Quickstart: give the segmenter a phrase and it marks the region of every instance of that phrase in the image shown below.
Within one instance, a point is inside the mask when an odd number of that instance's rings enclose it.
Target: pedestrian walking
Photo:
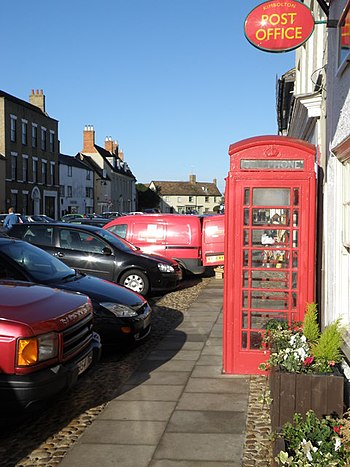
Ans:
[[[5,219],[3,225],[4,230],[7,232],[9,232],[14,224],[16,224],[19,222],[19,218],[18,217],[14,212],[14,208],[12,207],[10,207],[8,211],[8,214]]]

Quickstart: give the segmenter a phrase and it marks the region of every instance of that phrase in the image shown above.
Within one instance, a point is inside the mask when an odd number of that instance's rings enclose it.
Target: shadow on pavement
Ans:
[[[40,456],[48,455],[47,465],[50,461],[50,453],[58,449],[67,449],[67,445],[74,442],[110,400],[114,399],[120,393],[120,389],[137,369],[144,359],[156,348],[163,337],[170,331],[176,328],[183,320],[183,313],[175,309],[161,306],[153,305],[154,313],[151,332],[147,340],[129,349],[118,350],[111,347],[104,349],[101,360],[96,366],[83,376],[69,392],[62,393],[58,399],[48,406],[13,423],[0,421],[0,466],[5,467],[21,466],[17,464],[46,441],[45,445],[40,449]],[[165,361],[156,360],[149,369],[150,372]],[[178,345],[169,355],[169,359],[179,351],[182,345]]]

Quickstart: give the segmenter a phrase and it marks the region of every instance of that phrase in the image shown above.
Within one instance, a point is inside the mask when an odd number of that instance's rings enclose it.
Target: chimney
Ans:
[[[92,125],[88,125],[84,127],[83,138],[83,148],[82,153],[92,153],[96,152],[95,147],[95,133],[94,128]]]
[[[105,150],[106,150],[112,154],[114,155],[118,155],[118,142],[117,140],[113,141],[111,137],[106,137],[105,140]]]
[[[120,149],[118,149],[118,156],[121,161],[124,161],[124,154],[122,150]]]
[[[111,137],[106,137],[105,140],[105,150],[111,153],[112,155],[113,153],[113,142]]]
[[[196,175],[192,174],[191,174],[189,178],[190,185],[191,184],[195,184],[196,182]]]
[[[30,96],[29,97],[29,103],[41,109],[41,111],[45,113],[45,95],[43,94],[43,90],[40,90],[40,93],[38,89],[37,88],[36,93],[33,88],[32,91],[32,92]]]
[[[213,183],[216,187],[217,185],[217,180],[215,177],[213,180]]]

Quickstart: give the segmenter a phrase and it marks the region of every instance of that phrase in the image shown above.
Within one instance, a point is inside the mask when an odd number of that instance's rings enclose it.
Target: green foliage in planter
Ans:
[[[318,316],[317,307],[316,303],[308,303],[306,307],[306,312],[304,317],[303,328],[303,333],[306,338],[310,344],[317,342],[319,338],[320,333],[317,316]]]
[[[342,354],[341,349],[343,341],[342,337],[344,332],[339,319],[333,323],[326,327],[324,331],[320,334],[317,318],[317,305],[314,303],[308,303],[304,322],[300,324],[296,323],[289,324],[285,322],[274,320],[269,321],[266,326],[266,332],[263,341],[263,343],[270,352],[269,360],[259,365],[259,369],[263,370],[268,370],[272,367],[276,367],[283,371],[291,372],[316,373],[331,373],[335,364],[340,363],[342,359]]]
[[[320,361],[337,363],[341,362],[342,358],[342,354],[341,349],[343,340],[342,338],[344,331],[340,324],[340,319],[339,319],[327,326],[321,334],[318,341],[312,348],[312,353],[316,360]]]
[[[286,443],[287,451],[281,451],[275,459],[279,465],[314,467],[346,466],[349,454],[347,441],[341,434],[342,427],[339,424],[340,420],[327,416],[319,419],[311,409],[306,414],[304,419],[300,414],[294,414],[293,423],[287,423],[283,425],[281,433],[277,434],[276,437],[283,438]]]

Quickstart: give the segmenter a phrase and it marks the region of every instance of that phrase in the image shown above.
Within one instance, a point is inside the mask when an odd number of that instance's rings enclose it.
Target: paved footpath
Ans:
[[[213,279],[184,314],[183,322],[165,337],[140,365],[137,370],[121,389],[120,395],[110,402],[60,463],[60,467],[107,467],[111,466],[132,467],[237,467],[242,465],[249,391],[249,377],[222,375],[222,323],[223,281]]]

